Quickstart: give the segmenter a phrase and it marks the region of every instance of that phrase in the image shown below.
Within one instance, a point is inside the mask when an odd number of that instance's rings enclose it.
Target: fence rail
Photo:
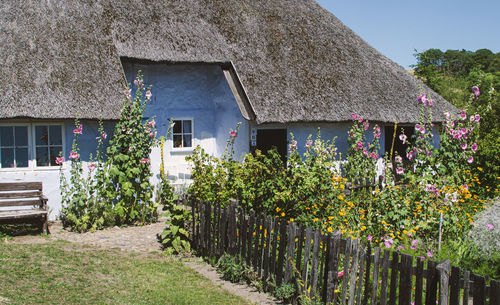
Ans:
[[[287,283],[296,284],[301,293],[318,297],[325,303],[355,305],[359,304],[402,305],[460,305],[500,305],[500,282],[492,279],[487,287],[485,278],[454,266],[448,261],[437,262],[379,248],[363,243],[356,239],[342,238],[340,232],[324,233],[316,229],[301,226],[293,222],[283,222],[269,216],[257,215],[251,210],[249,214],[239,207],[237,201],[232,200],[224,206],[217,204],[202,203],[190,200],[193,215],[192,228],[192,237],[193,247],[205,255],[220,256],[226,253],[237,257],[253,269],[262,280],[266,292]]]

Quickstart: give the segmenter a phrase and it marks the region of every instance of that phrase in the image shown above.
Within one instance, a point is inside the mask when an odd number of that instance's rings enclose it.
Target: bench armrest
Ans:
[[[46,207],[48,199],[45,195],[42,195],[40,196],[41,204],[40,208],[42,209],[46,209]]]

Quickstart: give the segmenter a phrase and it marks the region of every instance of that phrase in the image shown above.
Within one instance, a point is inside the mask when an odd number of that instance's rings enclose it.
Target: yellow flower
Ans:
[[[281,209],[278,207],[276,207],[276,212],[280,212]]]
[[[284,211],[283,213],[282,211],[281,216],[284,217],[285,215]]]
[[[333,228],[332,227],[328,227],[328,232],[332,232],[333,230]]]

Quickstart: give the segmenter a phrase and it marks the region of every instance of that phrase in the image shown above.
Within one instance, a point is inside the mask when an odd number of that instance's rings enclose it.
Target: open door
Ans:
[[[255,148],[259,150],[264,153],[267,153],[267,151],[274,147],[276,147],[279,154],[280,154],[282,160],[286,165],[287,151],[287,129],[258,129],[257,132],[257,144]]]

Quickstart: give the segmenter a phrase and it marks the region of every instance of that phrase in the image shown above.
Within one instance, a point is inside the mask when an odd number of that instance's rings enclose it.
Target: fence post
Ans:
[[[451,264],[450,260],[444,260],[436,266],[436,270],[438,270],[440,274],[439,295],[439,305],[448,305],[449,291],[449,281]]]
[[[401,257],[400,279],[399,292],[399,305],[410,305],[411,300],[412,280],[412,274],[413,256],[405,254],[402,254]]]
[[[325,267],[324,280],[324,290],[323,301],[326,303],[330,303],[334,301],[336,295],[335,290],[338,284],[338,258],[339,248],[341,235],[338,231],[333,235],[327,235],[326,243],[327,251]]]
[[[237,230],[236,223],[237,225],[236,213],[236,209],[238,204],[238,200],[231,199],[229,200],[228,227],[228,253],[234,256],[238,253],[236,253],[237,249],[236,244],[237,239],[236,234],[237,234]]]

